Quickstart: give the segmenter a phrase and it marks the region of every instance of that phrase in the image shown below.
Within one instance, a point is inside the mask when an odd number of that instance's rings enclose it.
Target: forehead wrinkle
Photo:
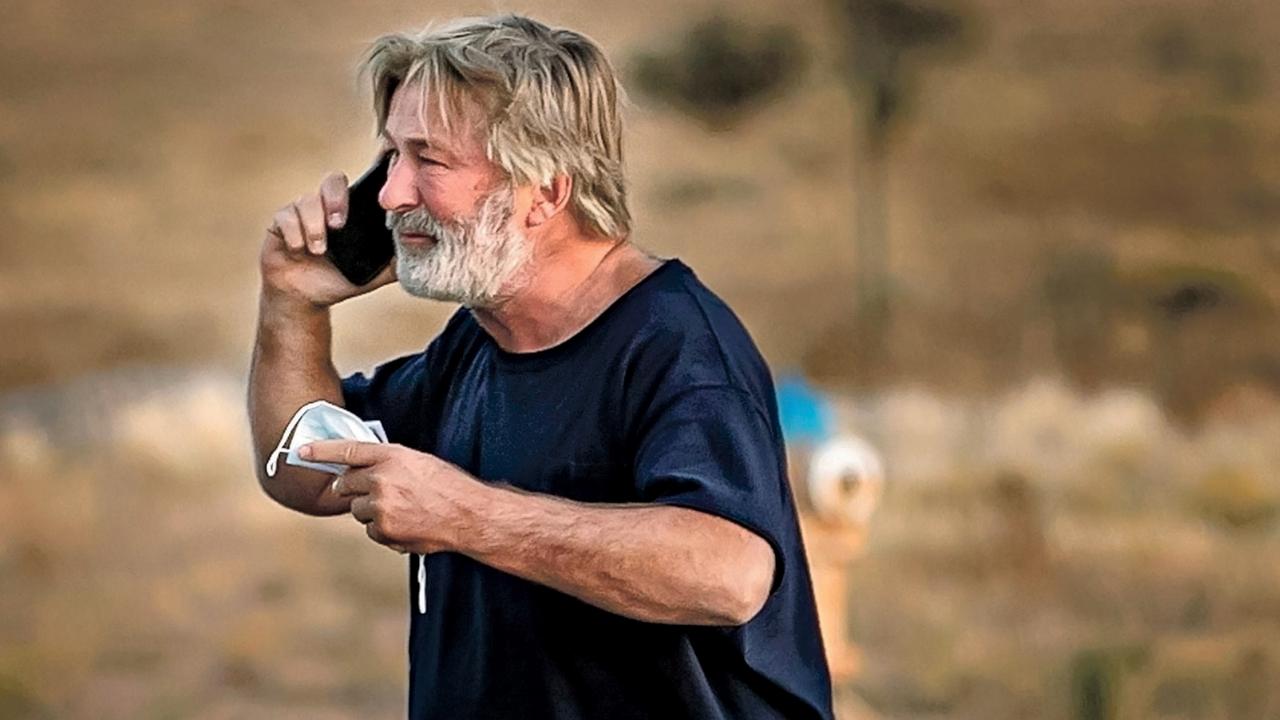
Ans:
[[[440,68],[433,66],[429,68],[424,66],[419,73],[404,84],[406,95],[412,90],[417,96],[417,118],[429,141],[433,138],[439,138],[445,142],[437,143],[459,157],[465,155],[473,162],[488,158],[484,148],[484,139],[487,116],[480,101],[467,93],[452,98],[440,75]]]
[[[392,102],[392,110],[381,133],[382,138],[394,146],[399,141],[408,146],[422,146],[452,156],[449,144],[443,141],[448,139],[444,134],[431,132],[423,116],[418,113],[411,113],[404,105],[409,101],[398,91]],[[413,120],[416,114],[416,126]]]
[[[477,102],[466,99],[457,104],[458,122],[445,124],[441,113],[446,112],[447,105],[442,93],[427,93],[428,83],[420,76],[406,81],[396,90],[391,102],[383,137],[394,144],[397,139],[409,146],[417,139],[430,149],[443,155],[451,163],[471,165],[488,165],[492,163],[485,149],[483,111]]]
[[[427,141],[429,136],[426,126],[420,123],[416,128],[403,111],[402,102],[393,101],[392,108],[382,132],[383,137],[394,141],[398,136],[407,140],[417,137]]]

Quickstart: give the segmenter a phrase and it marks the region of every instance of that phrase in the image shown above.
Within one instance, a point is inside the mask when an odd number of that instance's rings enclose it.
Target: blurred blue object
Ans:
[[[829,439],[833,432],[833,411],[829,400],[821,393],[812,387],[804,377],[793,374],[786,374],[779,377],[777,384],[777,393],[781,425],[786,442],[816,445]]]

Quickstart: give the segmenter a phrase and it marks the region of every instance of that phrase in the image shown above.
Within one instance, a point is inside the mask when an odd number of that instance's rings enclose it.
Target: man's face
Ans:
[[[396,242],[397,273],[400,284],[414,296],[458,302],[471,307],[493,307],[520,289],[532,254],[532,244],[514,221],[516,199],[508,177],[489,160],[469,118],[452,119],[449,135],[444,133],[431,98],[420,115],[421,86],[415,82],[397,88],[390,105],[384,142],[396,153],[379,199]]]

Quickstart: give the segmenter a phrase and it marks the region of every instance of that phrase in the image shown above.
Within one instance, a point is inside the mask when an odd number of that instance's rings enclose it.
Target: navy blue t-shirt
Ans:
[[[410,557],[410,720],[486,718],[556,719],[697,718],[832,718],[831,689],[806,560],[788,481],[774,390],[768,368],[749,335],[731,310],[680,261],[671,258],[629,290],[587,326],[557,346],[528,354],[503,351],[463,308],[423,352],[384,363],[369,377],[357,373],[341,382],[347,408],[364,418],[382,420],[390,441],[439,456],[481,479],[590,503],[656,503],[695,509],[731,520],[767,539],[777,558],[774,586],[762,612],[740,627],[710,627],[652,624],[621,617],[545,586],[505,573],[453,552]]]

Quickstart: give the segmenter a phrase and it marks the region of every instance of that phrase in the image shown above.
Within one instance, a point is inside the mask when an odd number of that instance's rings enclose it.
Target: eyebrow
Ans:
[[[425,137],[419,136],[410,136],[403,139],[404,144],[408,146],[421,146],[441,151],[445,151],[445,149],[437,144],[432,144]],[[380,137],[393,145],[397,142],[385,130],[380,133]]]

